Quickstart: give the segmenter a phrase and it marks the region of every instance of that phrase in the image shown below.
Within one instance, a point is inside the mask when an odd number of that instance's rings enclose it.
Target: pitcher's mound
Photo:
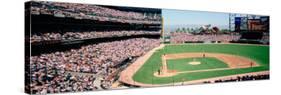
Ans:
[[[202,63],[198,61],[191,61],[193,62],[189,62],[188,64],[193,65],[198,65]]]

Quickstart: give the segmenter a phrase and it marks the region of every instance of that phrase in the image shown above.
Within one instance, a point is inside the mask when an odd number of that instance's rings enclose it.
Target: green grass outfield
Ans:
[[[227,64],[215,58],[211,57],[207,57],[205,58],[187,58],[177,59],[173,59],[167,60],[167,66],[169,70],[175,70],[179,72],[184,71],[190,71],[199,70],[210,69],[223,68],[227,68],[228,66]],[[194,59],[202,64],[196,65],[192,65],[187,63],[194,61]]]
[[[246,73],[253,72],[264,71],[269,70],[269,46],[251,45],[228,44],[185,44],[183,45],[166,45],[163,49],[156,51],[134,75],[133,78],[135,81],[148,84],[164,84],[176,82],[180,82],[183,80],[188,81],[202,79],[217,77],[230,75]],[[183,53],[185,52],[202,52],[219,53],[223,53],[228,54],[237,55],[249,58],[256,61],[260,66],[259,67],[245,68],[240,69],[222,70],[215,71],[201,72],[184,73],[180,74],[170,77],[156,77],[152,74],[161,68],[161,57],[164,53],[168,54]],[[176,68],[175,66],[172,68]]]

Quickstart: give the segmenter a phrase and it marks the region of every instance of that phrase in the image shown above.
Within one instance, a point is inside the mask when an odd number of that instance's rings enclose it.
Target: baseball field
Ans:
[[[130,79],[136,84],[148,85],[162,85],[176,83],[187,82],[191,81],[208,79],[227,76],[249,73],[265,71],[269,71],[269,46],[260,45],[232,44],[183,44],[177,45],[167,44],[162,47],[156,50],[149,55],[139,59],[138,63],[132,65],[131,68],[126,68],[129,70],[123,72],[121,76],[124,83]],[[131,74],[125,74],[129,72]]]

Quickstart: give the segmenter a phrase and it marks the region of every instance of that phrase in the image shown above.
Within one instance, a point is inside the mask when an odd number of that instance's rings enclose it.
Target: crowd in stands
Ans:
[[[127,36],[138,35],[148,34],[151,35],[156,34],[160,34],[160,31],[143,31],[139,30],[141,31],[92,31],[78,32],[74,32],[56,33],[51,33],[35,34],[30,37],[31,44],[32,43],[36,42],[49,41],[55,41],[53,40],[61,41],[76,40],[89,39],[96,38],[113,37]]]
[[[170,36],[171,36],[171,42],[174,43],[180,43],[189,42],[193,42],[204,41],[202,42],[209,41],[221,41],[223,42],[236,41],[240,39],[241,35],[231,34],[197,34],[197,35],[185,33],[183,32],[172,32]]]
[[[238,76],[233,78],[225,79],[220,79],[212,81],[206,81],[203,83],[213,83],[228,82],[243,81],[256,80],[260,80],[269,79],[269,77],[270,79],[269,74],[259,74],[255,75],[250,75]]]
[[[132,39],[117,41],[102,43],[91,45],[82,46],[81,48],[77,49],[73,49],[68,51],[64,51],[38,55],[39,56],[31,56],[30,59],[31,78],[31,82],[30,86],[33,93],[54,93],[65,92],[88,91],[102,88],[105,89],[109,89],[113,81],[114,80],[107,78],[112,74],[119,68],[114,68],[114,66],[119,64],[123,61],[129,58],[133,57],[137,57],[141,56],[147,52],[160,44],[160,39],[136,38]],[[80,74],[73,74],[78,73]]]
[[[95,5],[91,5],[75,3],[61,3],[57,2],[39,1],[33,1],[32,4],[31,10],[31,14],[38,15],[43,14],[48,15],[52,15],[58,17],[69,17],[77,19],[86,19],[102,21],[118,22],[122,23],[126,23],[145,24],[161,24],[161,14],[153,13],[145,13],[129,11],[121,11],[116,9],[100,6]]]

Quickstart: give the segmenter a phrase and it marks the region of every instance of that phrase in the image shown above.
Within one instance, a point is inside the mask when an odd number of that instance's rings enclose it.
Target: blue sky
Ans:
[[[163,9],[162,11],[162,15],[164,19],[164,26],[177,25],[187,25],[191,24],[202,25],[202,24],[204,25],[208,24],[215,25],[228,25],[229,23],[229,14],[227,13],[209,12],[197,11],[179,10]]]

